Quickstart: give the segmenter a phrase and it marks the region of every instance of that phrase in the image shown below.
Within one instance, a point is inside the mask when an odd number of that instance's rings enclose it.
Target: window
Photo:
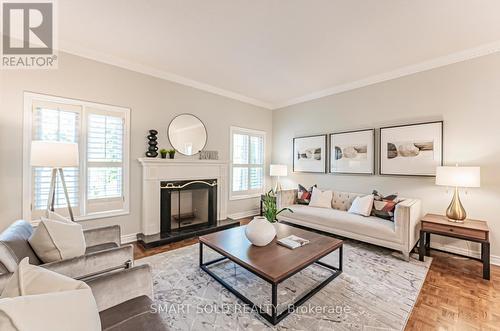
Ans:
[[[231,146],[230,191],[230,200],[256,197],[263,193],[265,182],[264,178],[265,174],[264,170],[265,158],[265,132],[241,128],[231,127],[230,131],[231,139]]]
[[[73,211],[77,220],[81,220],[125,214],[129,211],[128,185],[129,123],[129,109],[81,101],[30,93],[25,94],[24,198],[23,214],[25,218],[34,220],[44,215],[47,205],[51,176],[51,168],[30,167],[30,151],[31,141],[36,140],[71,142],[78,143],[80,164],[79,168],[64,168],[64,174]],[[57,178],[55,204],[56,212],[67,215],[66,202],[59,178]]]

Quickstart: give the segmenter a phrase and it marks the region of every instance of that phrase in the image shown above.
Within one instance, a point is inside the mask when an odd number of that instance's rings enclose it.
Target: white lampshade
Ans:
[[[437,167],[436,172],[436,185],[455,187],[480,187],[480,167],[470,167],[448,166],[443,166],[441,167]]]
[[[72,167],[76,167],[79,165],[78,150],[78,145],[75,143],[53,142],[49,141],[32,141],[31,148],[31,166],[36,167],[50,167],[55,168]]]
[[[276,164],[271,164],[270,167],[270,176],[281,176],[279,177],[287,176],[287,167],[286,165]]]

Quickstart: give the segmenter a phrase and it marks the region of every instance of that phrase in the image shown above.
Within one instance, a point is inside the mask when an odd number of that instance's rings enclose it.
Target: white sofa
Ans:
[[[346,237],[396,250],[402,252],[405,260],[409,260],[410,251],[414,248],[419,236],[421,213],[421,201],[417,199],[405,199],[396,205],[394,221],[387,220],[371,216],[365,217],[347,212],[355,198],[364,194],[333,191],[332,208],[320,208],[297,204],[297,190],[282,190],[277,193],[277,202],[278,208],[289,207],[293,212],[285,211],[278,216],[278,220]]]

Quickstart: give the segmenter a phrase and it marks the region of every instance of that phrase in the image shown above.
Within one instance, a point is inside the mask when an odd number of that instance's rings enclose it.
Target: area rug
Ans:
[[[394,251],[355,241],[346,240],[344,244],[344,272],[277,325],[273,326],[238,299],[210,276],[199,268],[199,245],[193,245],[138,260],[136,264],[148,263],[152,266],[154,290],[154,303],[152,310],[160,314],[172,330],[191,330],[195,331],[210,330],[360,330],[403,330],[425,279],[431,261],[428,257],[425,262],[419,262],[414,255],[409,262],[403,261]],[[224,261],[210,267],[214,272],[253,301],[263,307],[269,307],[271,289],[270,285],[251,273],[229,261]],[[330,272],[319,266],[310,266],[279,285],[278,292],[279,311],[287,308],[287,304],[308,291],[328,276]],[[338,253],[334,252],[321,260],[333,265],[338,265]],[[220,255],[205,247],[204,251],[205,261],[213,259]]]

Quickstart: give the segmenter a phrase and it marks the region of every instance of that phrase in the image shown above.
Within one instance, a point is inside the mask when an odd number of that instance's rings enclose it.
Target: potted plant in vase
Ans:
[[[161,158],[163,159],[167,159],[166,158],[168,151],[165,149],[160,149]]]
[[[293,213],[291,209],[286,207],[279,210],[277,208],[276,196],[274,191],[272,190],[271,190],[265,194],[263,198],[263,214],[267,220],[268,221],[275,227],[275,228],[277,232],[277,226],[278,222],[277,220],[277,216],[284,211],[289,211]]]
[[[174,159],[176,151],[174,150],[176,149],[172,149],[168,151],[169,157],[170,159]]]
[[[263,198],[264,216],[257,216],[246,226],[245,233],[248,240],[255,246],[264,246],[273,241],[277,233],[277,215],[286,210],[293,212],[290,208],[283,208],[278,211],[276,204],[276,198],[273,192],[269,191]]]

